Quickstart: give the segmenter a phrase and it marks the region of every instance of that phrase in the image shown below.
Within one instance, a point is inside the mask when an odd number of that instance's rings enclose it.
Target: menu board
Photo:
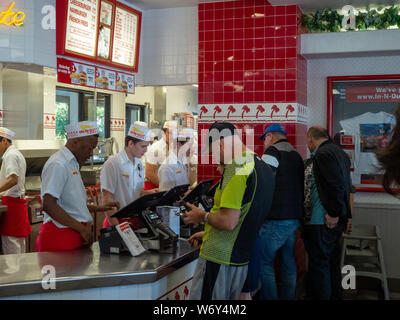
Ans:
[[[139,54],[142,13],[116,0],[57,0],[56,20],[57,38],[57,55],[63,57],[69,57],[90,62],[101,66],[125,70],[128,72],[138,72],[138,62]]]
[[[121,8],[117,7],[116,9],[115,22],[114,34],[113,41],[113,47],[112,62],[124,65],[133,67],[135,63],[136,51],[136,39],[138,31],[138,16]]]
[[[116,89],[116,72],[114,71],[109,70],[101,68],[96,68],[96,77],[95,81],[96,83],[96,87],[99,88],[107,89],[115,91]]]
[[[58,58],[57,61],[57,73],[58,81],[64,83],[77,85],[89,87],[95,87],[95,75],[96,67],[85,64],[72,61],[66,59]]]
[[[96,47],[98,23],[98,14],[99,0],[68,0],[67,23],[65,45],[65,50],[74,53],[87,56],[94,57],[96,52]]]
[[[119,72],[118,71],[117,76],[116,90],[122,92],[134,94],[135,92],[134,74],[128,74]]]
[[[135,93],[135,79],[134,74],[131,74],[99,67],[62,58],[57,58],[57,78],[58,82],[69,84],[102,89],[133,94]]]

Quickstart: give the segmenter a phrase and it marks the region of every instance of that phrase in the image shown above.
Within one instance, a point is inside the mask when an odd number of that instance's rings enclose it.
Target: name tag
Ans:
[[[177,170],[176,173],[179,174],[183,172],[181,170]]]
[[[129,178],[129,174],[125,172],[121,174],[123,175],[122,176],[126,178]]]
[[[72,169],[73,176],[74,175],[78,175],[78,171],[74,169]]]

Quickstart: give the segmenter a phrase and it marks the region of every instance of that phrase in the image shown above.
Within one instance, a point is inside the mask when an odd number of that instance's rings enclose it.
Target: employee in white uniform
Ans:
[[[146,178],[145,186],[145,190],[159,187],[159,181],[157,173],[159,168],[162,163],[166,158],[168,153],[168,146],[170,142],[171,138],[170,132],[177,129],[177,121],[165,121],[162,131],[162,137],[160,141],[155,142],[149,147],[147,152],[145,156],[146,164],[145,176]]]
[[[100,175],[102,194],[104,203],[111,202],[119,202],[120,206],[124,207],[137,199],[144,194],[159,191],[156,189],[149,191],[143,191],[145,174],[143,164],[140,159],[145,154],[150,143],[150,139],[151,133],[149,129],[136,123],[130,126],[128,134],[125,139],[125,146],[122,151],[108,159],[103,166]],[[119,220],[111,217],[116,211],[107,211],[105,219],[103,223],[104,228],[110,225],[117,225],[125,221],[130,222],[136,230],[139,227],[137,219],[123,219]]]
[[[175,131],[174,138],[170,144],[169,155],[162,163],[158,171],[158,176],[160,184],[158,188],[162,191],[166,191],[176,186],[189,184],[188,159],[190,152],[190,146],[193,135],[193,130],[189,128],[185,128],[183,129],[179,129]]]
[[[2,163],[0,171],[0,191],[2,204],[7,206],[7,211],[0,214],[0,231],[2,243],[2,248],[3,254],[14,254],[25,253],[25,238],[32,232],[31,227],[29,222],[27,206],[27,201],[24,197],[25,193],[25,186],[26,162],[23,156],[12,143],[15,136],[14,132],[6,128],[0,128],[0,154],[2,154]]]
[[[91,245],[93,241],[92,222],[92,217],[90,211],[103,211],[110,210],[110,207],[104,207],[88,206],[86,191],[79,170],[92,155],[98,141],[98,131],[96,122],[84,121],[65,126],[68,139],[66,145],[50,157],[43,168],[42,175],[41,195],[43,203],[44,222],[40,228],[40,232],[36,242],[36,248],[38,252],[45,251],[56,251],[73,250],[81,247],[84,245]]]

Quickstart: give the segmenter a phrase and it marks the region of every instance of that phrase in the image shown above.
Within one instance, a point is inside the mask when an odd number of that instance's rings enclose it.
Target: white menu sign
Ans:
[[[96,45],[98,9],[99,0],[69,0],[68,6],[67,23],[66,38],[65,49],[68,51],[93,57],[95,56],[96,49]]]
[[[138,29],[138,16],[118,7],[116,9],[114,34],[113,41],[113,49],[112,62],[117,63],[124,65],[133,67],[135,63],[136,51],[136,45]]]

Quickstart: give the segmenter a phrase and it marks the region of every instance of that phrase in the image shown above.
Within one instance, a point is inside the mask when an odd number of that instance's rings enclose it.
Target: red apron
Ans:
[[[36,251],[38,252],[61,251],[74,250],[79,248],[83,246],[83,239],[79,233],[72,229],[68,228],[59,228],[52,222],[49,222],[41,224],[39,234],[36,240]],[[81,223],[85,225],[87,223]]]
[[[25,199],[3,196],[1,199],[3,204],[8,207],[7,211],[2,213],[0,228],[0,233],[2,236],[21,237],[27,237],[32,231],[31,226],[29,221],[27,205],[27,200]]]
[[[151,190],[157,188],[157,186],[156,186],[149,181],[145,181],[144,184],[144,188],[141,190]]]
[[[118,220],[120,224],[124,222],[127,222],[132,224],[133,225],[133,229],[135,230],[139,229],[139,222],[138,218],[123,218]],[[106,228],[111,225],[110,224],[107,218],[108,217],[106,217],[103,222],[103,228]]]

